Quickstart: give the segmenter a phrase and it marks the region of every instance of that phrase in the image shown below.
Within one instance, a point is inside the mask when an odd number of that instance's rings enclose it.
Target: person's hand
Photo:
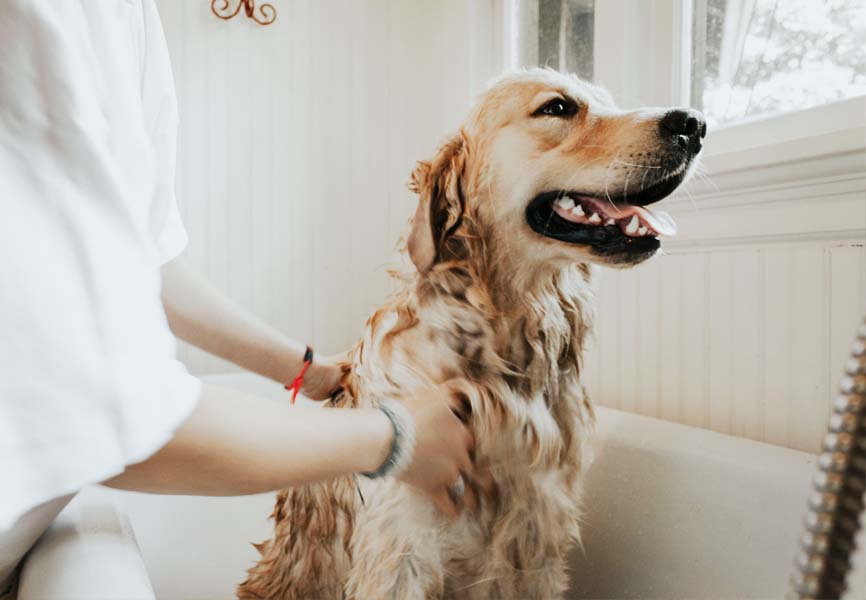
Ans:
[[[411,464],[399,479],[427,493],[445,514],[455,518],[459,514],[458,503],[473,507],[476,501],[468,481],[472,471],[471,457],[474,446],[472,434],[466,425],[471,413],[466,396],[458,392],[459,385],[450,382],[439,386],[429,388],[416,395],[401,399],[415,423],[415,449]],[[464,479],[463,487],[465,495],[461,498],[454,495],[454,487],[462,475]]]
[[[331,356],[320,356],[316,354],[304,377],[300,392],[306,397],[312,400],[324,400],[329,398],[333,392],[339,388],[341,379],[345,368],[347,355],[344,353]]]

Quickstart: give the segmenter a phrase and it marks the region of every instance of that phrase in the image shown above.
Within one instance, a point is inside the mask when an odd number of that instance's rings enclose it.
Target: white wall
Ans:
[[[596,349],[589,358],[589,386],[595,400],[601,404],[744,437],[813,452],[818,451],[849,348],[866,312],[866,179],[863,166],[865,136],[862,99],[786,117],[775,124],[791,131],[823,131],[798,140],[773,143],[757,123],[709,136],[706,165],[710,180],[699,178],[667,203],[680,228],[679,238],[663,245],[666,253],[631,271],[601,271]]]
[[[211,15],[207,1],[158,0],[175,67],[182,116],[178,193],[191,240],[188,256],[222,291],[285,332],[329,352],[352,345],[366,317],[389,290],[386,269],[415,201],[404,185],[415,160],[431,156],[439,139],[460,122],[474,93],[497,71],[501,1],[273,0],[279,14],[275,25],[262,28],[240,16],[226,23]],[[765,144],[726,153],[708,149],[711,184],[699,182],[670,202],[682,234],[666,254],[633,271],[601,270],[597,346],[588,359],[590,390],[597,403],[805,450],[816,451],[852,332],[866,310],[866,179],[863,174],[863,128],[839,131],[798,144]],[[194,372],[226,371],[231,367],[185,346],[180,352]],[[613,71],[616,64],[600,60],[598,72]],[[840,136],[853,142],[839,146]]]
[[[278,15],[275,23],[264,28],[239,15],[227,23],[212,16],[208,0],[157,0],[174,65],[181,116],[177,191],[191,241],[186,255],[216,285],[243,306],[297,338],[329,353],[348,348],[360,333],[366,316],[383,300],[388,288],[386,269],[396,243],[414,209],[414,198],[404,186],[416,160],[431,157],[442,135],[458,126],[474,95],[494,72],[493,0],[402,1],[398,0],[272,0]],[[185,345],[179,351],[193,372],[226,371],[232,367]]]

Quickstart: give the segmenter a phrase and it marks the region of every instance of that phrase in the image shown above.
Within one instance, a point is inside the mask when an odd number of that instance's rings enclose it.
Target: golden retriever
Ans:
[[[406,246],[416,269],[393,298],[368,320],[364,336],[355,349],[338,406],[374,406],[381,398],[401,399],[421,386],[460,378],[476,446],[475,480],[466,482],[480,499],[477,510],[464,510],[456,522],[444,518],[426,496],[392,478],[365,482],[363,501],[352,477],[278,492],[274,538],[257,546],[262,556],[238,589],[240,599],[394,599],[455,598],[499,600],[560,597],[567,587],[566,554],[579,535],[582,448],[594,423],[592,406],[580,381],[584,345],[593,321],[591,264],[626,266],[648,259],[660,248],[659,235],[675,232],[670,216],[645,207],[671,193],[690,174],[707,130],[702,116],[695,111],[662,109],[618,110],[606,92],[571,76],[537,68],[501,77],[485,92],[458,134],[446,142],[432,160],[418,163],[409,185],[420,197]]]

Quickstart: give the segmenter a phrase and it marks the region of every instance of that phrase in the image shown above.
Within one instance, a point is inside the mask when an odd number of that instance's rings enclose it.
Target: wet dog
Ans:
[[[445,142],[432,159],[418,164],[409,185],[420,197],[406,245],[416,270],[392,299],[372,315],[356,348],[337,406],[374,406],[381,398],[399,399],[426,385],[456,379],[475,439],[475,478],[465,483],[480,501],[476,511],[464,510],[456,522],[444,518],[427,497],[391,478],[369,482],[363,505],[352,478],[281,491],[276,499],[274,538],[260,545],[261,559],[238,589],[239,598],[391,598],[544,599],[559,597],[567,587],[566,554],[579,535],[583,446],[593,425],[593,410],[580,380],[584,345],[593,321],[591,278],[594,264],[626,268],[650,258],[660,247],[659,237],[675,231],[671,217],[647,207],[673,192],[690,175],[707,129],[700,113],[679,109],[617,110],[607,92],[567,75],[539,69],[503,76],[488,89],[457,134]]]

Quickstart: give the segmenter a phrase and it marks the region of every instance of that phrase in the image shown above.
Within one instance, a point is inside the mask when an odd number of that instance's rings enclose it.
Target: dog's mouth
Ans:
[[[652,211],[645,206],[657,201],[670,194],[681,183],[681,178],[677,177],[651,186],[627,197],[623,196],[600,197],[575,191],[551,191],[540,194],[529,205],[526,210],[527,222],[534,231],[546,237],[569,243],[589,246],[595,254],[608,257],[623,256],[621,262],[629,262],[641,255],[650,255],[661,246],[658,237],[676,235],[676,225],[670,215],[662,211]]]

